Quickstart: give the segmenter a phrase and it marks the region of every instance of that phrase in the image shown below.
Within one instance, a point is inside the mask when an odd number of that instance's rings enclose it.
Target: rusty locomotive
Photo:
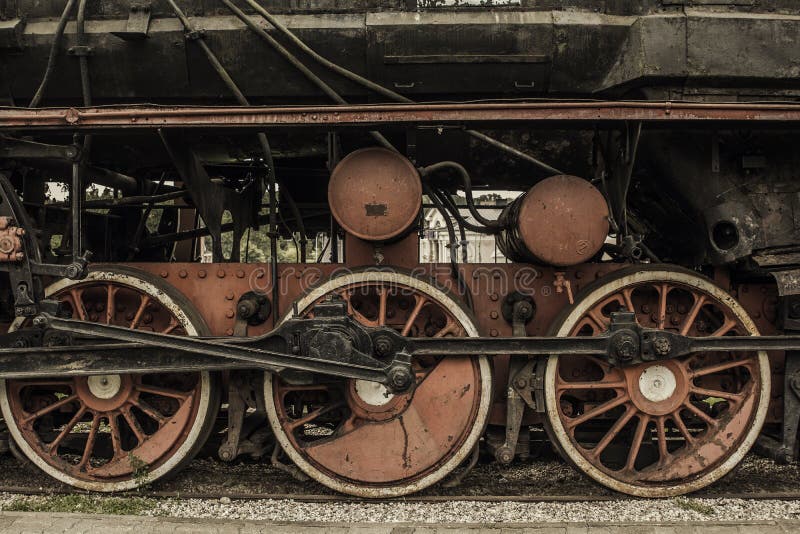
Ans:
[[[679,495],[707,486],[729,473],[753,446],[781,463],[797,457],[800,419],[800,181],[796,145],[800,137],[800,14],[793,0],[520,0],[516,1],[338,0],[0,0],[0,407],[12,450],[48,474],[75,487],[105,492],[128,490],[178,471],[209,442],[226,463],[248,454],[347,494],[378,498],[405,495],[468,472],[483,450],[502,465],[530,457],[533,440],[553,447],[579,471],[614,490],[647,498]]]

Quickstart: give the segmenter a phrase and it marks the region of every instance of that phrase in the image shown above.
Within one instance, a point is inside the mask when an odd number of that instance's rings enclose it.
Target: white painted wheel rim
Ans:
[[[280,422],[273,400],[272,374],[265,372],[264,385],[265,403],[269,421],[276,438],[292,461],[305,473],[318,482],[339,492],[361,497],[384,498],[401,496],[417,492],[434,484],[444,478],[466,459],[480,439],[488,420],[492,396],[492,375],[489,360],[484,356],[479,356],[478,361],[481,377],[481,396],[474,424],[459,450],[433,472],[408,484],[389,486],[368,486],[346,482],[328,475],[311,464],[293,447]],[[341,287],[359,283],[384,282],[407,286],[424,293],[432,299],[445,306],[465,330],[468,337],[478,337],[478,331],[472,320],[459,304],[445,293],[430,284],[402,273],[378,271],[355,272],[331,279],[309,292],[298,301],[297,308],[301,313],[325,295]],[[282,318],[281,322],[293,317],[293,311]]]
[[[577,450],[562,423],[557,406],[555,386],[559,355],[553,355],[548,358],[545,375],[545,401],[549,425],[560,449],[577,468],[598,482],[614,490],[640,497],[670,497],[689,493],[710,485],[731,471],[745,456],[757,439],[767,414],[770,397],[770,367],[767,352],[759,351],[758,356],[760,387],[758,404],[752,426],[738,447],[716,469],[684,483],[667,486],[648,486],[629,484],[613,478],[590,462]],[[660,270],[642,270],[599,286],[582,298],[562,321],[554,335],[563,337],[568,336],[573,327],[586,311],[606,296],[614,293],[625,287],[639,283],[656,282],[671,282],[682,283],[712,295],[727,306],[736,316],[751,335],[759,335],[757,327],[741,305],[729,294],[700,276],[682,271]]]
[[[153,482],[169,473],[183,461],[192,451],[201,435],[203,423],[210,406],[212,384],[209,372],[200,372],[201,385],[197,412],[191,428],[184,441],[175,451],[172,456],[144,476],[119,481],[95,482],[75,478],[57,469],[45,461],[26,441],[14,421],[12,412],[8,399],[6,380],[0,380],[0,410],[17,447],[30,461],[50,476],[68,485],[82,489],[101,492],[116,492],[130,490]],[[131,274],[109,271],[91,271],[83,280],[75,281],[67,279],[59,280],[46,288],[45,295],[49,297],[65,289],[91,281],[105,281],[127,285],[145,293],[170,311],[189,335],[198,336],[198,326],[192,323],[185,311],[181,309],[177,302],[156,286]],[[8,331],[14,331],[22,325],[24,318],[17,318]]]

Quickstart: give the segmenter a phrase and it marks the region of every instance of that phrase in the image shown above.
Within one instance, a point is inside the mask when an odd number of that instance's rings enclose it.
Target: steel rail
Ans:
[[[235,500],[247,501],[254,500],[286,500],[315,503],[365,503],[370,504],[400,502],[429,503],[449,503],[454,501],[471,502],[520,502],[524,503],[549,502],[557,503],[630,501],[638,498],[622,494],[561,494],[475,495],[415,495],[393,498],[366,498],[337,494],[291,493],[279,493],[232,491],[218,491],[144,490],[140,489],[119,493],[114,496],[121,498],[129,497],[159,499],[192,499],[215,500],[225,497]],[[800,492],[783,491],[779,492],[759,492],[693,493],[692,498],[715,499],[780,500],[800,500]],[[102,498],[104,495],[84,490],[67,488],[51,488],[36,486],[0,485],[0,493],[33,496],[72,495],[88,495]]]
[[[565,102],[554,102],[498,103],[461,103],[299,106],[285,107],[234,106],[226,107],[122,106],[79,108],[0,108],[0,130],[98,130],[122,128],[148,129],[177,127],[210,128],[264,128],[312,126],[336,127],[373,127],[383,125],[449,125],[521,123],[538,122],[543,123],[641,121],[647,123],[702,122],[745,122],[752,121],[786,123],[800,121],[800,104],[689,103],[685,102]]]

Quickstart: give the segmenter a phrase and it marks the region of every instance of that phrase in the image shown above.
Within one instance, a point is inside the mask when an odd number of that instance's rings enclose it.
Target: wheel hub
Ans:
[[[123,382],[119,374],[110,374],[108,375],[102,375],[90,376],[87,381],[89,392],[97,398],[106,400],[112,398],[117,395],[121,388]]]
[[[97,375],[76,379],[76,392],[81,401],[89,408],[98,412],[108,412],[119,409],[129,400],[134,392],[134,381],[131,375],[124,375],[111,374],[107,375]]]
[[[385,386],[379,383],[365,380],[355,380],[354,387],[356,394],[362,402],[368,405],[378,407],[383,406],[390,402],[394,396]]]
[[[644,369],[639,377],[639,390],[643,397],[652,402],[660,402],[670,398],[673,394],[677,386],[675,374],[666,367],[661,365],[653,365]]]

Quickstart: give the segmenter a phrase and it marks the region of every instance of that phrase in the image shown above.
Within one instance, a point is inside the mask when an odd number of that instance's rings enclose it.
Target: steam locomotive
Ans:
[[[0,407],[12,450],[48,474],[73,487],[104,492],[129,490],[177,472],[210,442],[224,463],[249,455],[348,495],[395,498],[465,475],[483,455],[503,465],[528,459],[536,446],[552,447],[577,469],[612,490],[643,497],[672,497],[706,487],[730,472],[752,447],[782,463],[797,458],[800,411],[800,185],[798,172],[800,12],[791,0],[533,0],[472,2],[453,0],[52,0],[0,0]],[[432,263],[419,254],[434,234],[445,236]],[[477,246],[488,242],[492,251],[477,261]]]

